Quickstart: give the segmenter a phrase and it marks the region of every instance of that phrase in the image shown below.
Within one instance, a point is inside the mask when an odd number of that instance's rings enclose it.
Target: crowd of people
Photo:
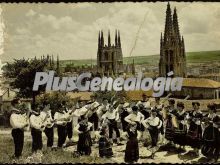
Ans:
[[[210,162],[217,162],[220,152],[220,117],[217,113],[215,104],[207,105],[208,113],[204,113],[200,111],[200,102],[192,102],[192,110],[186,112],[184,102],[175,102],[175,100],[167,97],[168,105],[164,104],[166,97],[162,102],[159,98],[155,98],[154,106],[147,96],[144,93],[141,100],[137,102],[127,102],[125,98],[107,100],[109,99],[105,98],[101,101],[92,96],[90,101],[85,102],[80,100],[72,107],[68,107],[65,101],[60,104],[54,115],[51,113],[50,104],[46,101],[33,110],[27,110],[19,108],[20,100],[15,98],[12,102],[12,108],[10,120],[15,149],[14,157],[18,158],[22,155],[22,151],[24,142],[24,131],[30,129],[32,138],[32,152],[35,153],[42,150],[43,145],[42,134],[44,132],[47,138],[47,149],[54,148],[54,142],[55,126],[57,129],[58,140],[56,148],[62,149],[67,146],[68,142],[72,142],[73,133],[77,132],[78,139],[76,152],[79,156],[84,155],[90,155],[92,151],[92,145],[96,143],[99,149],[99,156],[109,158],[114,156],[114,145],[124,145],[122,142],[122,134],[127,136],[125,147],[124,161],[128,163],[133,163],[139,161],[139,144],[144,142],[144,146],[151,152],[150,159],[154,159],[155,154],[161,146],[174,146],[182,152],[186,152],[185,147],[189,146],[194,149],[195,156],[203,155],[208,158]],[[78,119],[77,125],[73,125],[73,117]],[[143,136],[147,131],[150,136],[150,139]],[[157,143],[160,139],[160,145]]]

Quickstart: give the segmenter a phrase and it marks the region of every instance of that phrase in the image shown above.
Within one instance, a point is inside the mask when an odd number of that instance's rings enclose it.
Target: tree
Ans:
[[[4,66],[3,71],[4,76],[10,78],[14,78],[14,81],[10,82],[10,87],[14,89],[18,89],[19,91],[17,94],[18,97],[27,98],[33,98],[33,107],[34,109],[35,101],[35,97],[43,91],[45,90],[45,86],[40,86],[39,90],[38,91],[34,91],[32,90],[34,82],[36,72],[42,72],[47,70],[48,62],[48,60],[46,59],[38,60],[40,59],[23,59],[25,58],[17,60],[15,58],[13,63],[8,63]]]
[[[50,109],[52,110],[52,114],[53,114],[58,110],[60,103],[61,105],[64,100],[66,103],[67,107],[71,107],[76,104],[77,99],[71,99],[68,95],[67,97],[66,92],[54,91],[55,92],[50,92],[44,93],[40,95],[39,94],[36,98],[36,105],[42,105],[45,101],[48,104],[50,104]]]

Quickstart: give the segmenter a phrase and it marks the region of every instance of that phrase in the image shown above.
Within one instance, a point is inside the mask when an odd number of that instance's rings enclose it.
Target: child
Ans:
[[[100,134],[101,138],[100,136],[99,143],[99,155],[100,157],[104,157],[109,158],[113,156],[112,146],[108,138],[107,133],[107,126],[103,126],[101,129]]]
[[[79,134],[79,138],[77,146],[77,152],[81,155],[90,155],[91,153],[92,139],[91,141],[90,128],[92,127],[92,123],[88,122],[88,119],[84,116],[86,115],[82,115],[80,120],[77,126],[76,127],[77,131]]]

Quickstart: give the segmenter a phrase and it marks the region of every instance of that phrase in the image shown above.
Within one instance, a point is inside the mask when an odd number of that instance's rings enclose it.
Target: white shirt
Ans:
[[[53,124],[51,122],[53,121],[52,114],[51,115],[51,110],[50,110],[46,112],[44,111],[42,111],[41,114],[40,114],[42,119],[44,119],[47,115],[48,114],[49,114],[49,118],[48,116],[45,122],[47,124]]]
[[[44,116],[44,119],[43,119],[41,114],[43,114],[41,113],[40,115],[37,116],[33,114],[30,116],[30,126],[33,128],[37,129],[41,129],[42,124],[43,126],[43,121],[45,118]]]
[[[10,126],[11,124],[12,128],[16,129],[17,128],[21,128],[19,129],[23,128],[27,123],[28,125],[27,118],[26,114],[20,114],[12,113],[10,117]]]
[[[144,102],[140,101],[137,103],[137,107],[139,104],[143,104],[145,108],[150,109],[151,107],[151,102],[150,101],[146,101]]]
[[[63,121],[66,117],[66,113],[64,113],[56,112],[54,116],[54,119],[57,120],[56,124],[59,125],[63,125],[64,122]]]
[[[111,119],[119,120],[119,113],[115,108],[112,112],[108,111],[101,117],[104,119],[110,119],[113,120]]]
[[[151,116],[142,122],[145,127],[147,127],[146,123],[147,124],[149,124],[151,126],[157,126],[157,128],[160,128],[162,124],[163,123],[159,121],[161,120],[157,117],[153,117]]]
[[[126,117],[125,118],[124,120],[129,123],[132,122],[141,122],[141,121],[145,119],[143,118],[145,118],[143,114],[139,112],[137,112],[137,114],[132,113],[130,114]]]

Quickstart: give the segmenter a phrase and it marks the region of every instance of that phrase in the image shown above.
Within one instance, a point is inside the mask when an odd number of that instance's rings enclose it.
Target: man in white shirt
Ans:
[[[44,107],[42,112],[41,113],[41,114],[43,118],[47,115],[48,115],[48,117],[46,121],[46,125],[47,124],[45,128],[44,132],[47,137],[47,147],[50,148],[53,146],[54,138],[54,121],[52,117],[50,106],[51,105],[45,102],[43,104]]]
[[[58,148],[62,148],[66,140],[66,136],[67,132],[66,128],[67,120],[65,110],[60,103],[58,106],[58,110],[55,112],[54,119],[55,120],[57,125],[58,139]]]
[[[38,151],[42,150],[43,146],[42,137],[42,129],[43,131],[46,125],[46,120],[48,116],[48,114],[45,116],[42,115],[42,113],[40,113],[40,109],[44,108],[42,106],[38,106],[35,111],[33,111],[30,117],[31,134],[32,136],[32,152],[34,153]]]
[[[14,156],[15,158],[19,158],[22,154],[23,147],[24,141],[24,128],[29,125],[28,124],[27,122],[21,122],[21,119],[23,119],[23,117],[26,117],[23,111],[16,108],[20,105],[20,101],[19,99],[15,99],[11,101],[12,107],[11,113],[12,111],[12,113],[10,117],[10,123],[12,127],[12,134],[11,132],[14,142]]]
[[[125,118],[124,120],[128,123],[132,125],[136,124],[135,123],[137,124],[138,135],[137,139],[138,138],[139,141],[143,136],[143,131],[141,129],[141,121],[145,119],[144,115],[140,112],[139,113],[138,108],[136,105],[132,107],[132,113],[130,114],[126,117]]]
[[[108,110],[107,111],[102,117],[103,122],[102,123],[108,122],[106,123],[108,123],[109,135],[110,142],[112,142],[113,133],[113,129],[116,133],[117,141],[117,145],[121,145],[120,140],[120,132],[118,128],[117,123],[119,120],[119,113],[113,105],[110,105]]]
[[[151,112],[151,116],[145,120],[143,121],[142,122],[142,123],[148,130],[150,134],[151,138],[151,143],[152,153],[151,157],[154,158],[155,153],[157,149],[157,145],[159,130],[162,125],[162,123],[158,117],[157,118],[157,114],[155,110],[152,110]]]

